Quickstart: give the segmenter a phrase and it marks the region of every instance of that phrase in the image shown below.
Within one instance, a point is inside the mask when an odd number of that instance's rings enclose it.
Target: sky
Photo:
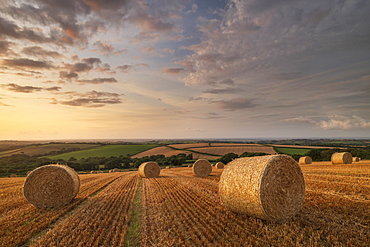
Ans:
[[[151,138],[156,139],[205,138],[370,138],[370,1],[365,0],[166,0],[0,0],[0,140],[113,139]]]

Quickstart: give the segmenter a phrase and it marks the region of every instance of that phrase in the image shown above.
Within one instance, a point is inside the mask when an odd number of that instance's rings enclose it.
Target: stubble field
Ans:
[[[81,188],[79,194],[70,204],[60,208],[38,210],[28,203],[22,194],[22,186],[25,178],[0,178],[0,246],[216,246],[368,246],[370,238],[370,161],[362,161],[351,165],[332,165],[328,162],[315,162],[311,165],[302,166],[306,183],[305,203],[303,209],[292,219],[277,223],[237,214],[229,211],[221,204],[218,193],[218,184],[222,170],[213,168],[211,176],[204,178],[195,177],[190,168],[163,169],[159,178],[139,178],[136,171],[126,172],[81,175]]]

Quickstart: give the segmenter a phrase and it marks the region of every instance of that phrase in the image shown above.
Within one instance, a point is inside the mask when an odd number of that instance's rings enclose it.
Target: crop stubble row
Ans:
[[[47,233],[39,238],[32,238],[32,246],[49,246],[53,243],[73,244],[75,246],[84,245],[88,243],[92,246],[122,246],[130,222],[133,200],[137,187],[138,179],[142,179],[142,229],[141,246],[264,246],[268,245],[281,246],[366,246],[370,238],[370,205],[368,180],[370,176],[369,163],[349,166],[334,166],[324,164],[302,166],[306,181],[306,192],[304,208],[296,216],[285,222],[268,222],[243,215],[238,215],[227,210],[221,204],[218,193],[218,184],[222,170],[213,168],[211,176],[204,178],[195,177],[189,168],[165,169],[161,171],[161,177],[152,179],[137,178],[136,172],[128,173],[85,175],[81,177],[82,184],[80,194],[71,204],[62,209],[37,211],[20,198],[15,198],[21,205],[13,211],[5,208],[7,204],[2,205],[1,210],[8,211],[14,215],[8,218],[5,213],[0,213],[0,246],[19,246],[37,232],[48,229]],[[7,194],[12,195],[19,192],[0,186],[0,194],[5,200]],[[10,225],[9,232],[3,231]],[[20,190],[19,180],[15,182]],[[7,201],[11,204],[11,195]],[[62,218],[51,226],[58,218]],[[18,242],[13,240],[20,238]]]
[[[52,209],[37,209],[25,199],[22,193],[22,189],[23,181],[16,186],[0,189],[0,193],[2,196],[0,215],[0,246],[4,246],[8,247],[13,246],[18,246],[24,243],[28,240],[35,234],[41,231],[48,226],[73,209],[77,205],[84,201],[87,198],[100,190],[120,176],[118,173],[105,176],[81,176],[81,187],[80,192],[77,196],[71,203],[64,207]]]
[[[57,224],[43,236],[30,246],[75,246],[79,245],[88,246],[123,246],[127,230],[130,220],[133,200],[135,195],[138,183],[138,175],[134,172],[129,172],[120,177],[98,194],[74,211],[72,215]]]

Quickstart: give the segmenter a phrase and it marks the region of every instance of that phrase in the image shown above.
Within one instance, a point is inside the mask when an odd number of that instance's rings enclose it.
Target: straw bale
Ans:
[[[301,165],[310,164],[312,164],[312,158],[309,156],[303,156],[305,157],[301,157],[300,156],[299,161],[298,163]]]
[[[215,165],[216,168],[219,169],[224,169],[225,164],[222,162],[217,162]]]
[[[353,157],[352,162],[359,162],[360,160],[360,158],[358,157]]]
[[[188,166],[189,168],[193,167],[193,164],[189,164]]]
[[[348,152],[337,152],[332,154],[331,159],[332,164],[351,164],[352,162],[352,154]]]
[[[118,168],[114,168],[113,171],[114,172],[119,172],[119,169]]]
[[[23,193],[27,200],[37,208],[59,207],[68,204],[77,194],[80,187],[80,180],[78,174],[71,168],[65,165],[52,164],[39,167],[33,170],[27,177],[23,186]]]
[[[278,221],[290,218],[296,214],[303,206],[305,190],[305,184],[303,174],[299,165],[293,158],[287,155],[266,155],[268,156],[246,157],[236,159],[228,163],[220,178],[219,187],[220,198],[224,206],[232,211],[245,214],[267,220]]]
[[[12,178],[17,177],[17,174],[12,174],[8,177]]]
[[[159,176],[161,170],[157,162],[152,162],[152,161],[150,162],[145,162],[140,165],[138,169],[138,174],[139,172],[140,177],[147,178],[155,178]]]
[[[208,160],[204,159],[198,159],[198,160],[194,162],[192,169],[194,174],[199,177],[205,177],[209,176],[212,171],[212,166],[210,162]]]

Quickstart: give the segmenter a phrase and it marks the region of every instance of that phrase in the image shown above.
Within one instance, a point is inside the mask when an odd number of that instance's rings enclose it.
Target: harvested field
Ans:
[[[213,154],[222,156],[223,155],[229,153],[234,153],[239,155],[245,152],[252,152],[256,153],[261,152],[269,154],[276,154],[272,147],[270,147],[259,145],[248,145],[244,146],[237,146],[217,147],[210,147],[194,148],[190,149],[199,152]]]
[[[21,188],[25,178],[0,178],[0,246],[8,247],[17,246],[220,246],[367,246],[370,238],[370,161],[366,160],[350,165],[333,165],[329,162],[316,162],[301,167],[305,178],[306,190],[303,208],[291,219],[278,223],[234,213],[226,209],[220,201],[218,184],[223,170],[213,168],[210,176],[203,178],[194,176],[191,168],[162,169],[159,178],[140,178],[135,171],[129,172],[80,175],[81,181],[81,190],[72,203],[60,208],[39,210],[32,206],[22,195]],[[133,237],[133,231],[138,234]]]
[[[75,143],[77,144],[45,144],[39,145],[41,144],[29,146],[17,149],[6,151],[0,152],[0,157],[7,156],[15,154],[25,154],[30,156],[35,155],[42,155],[48,153],[52,151],[59,151],[63,149],[73,148],[86,149],[87,149],[100,146],[99,144],[79,144]]]
[[[215,159],[220,157],[216,156],[215,156],[204,154],[195,153],[191,151],[187,150],[175,150],[165,146],[160,146],[162,147],[157,147],[140,153],[133,156],[131,157],[134,158],[141,158],[146,156],[157,155],[162,154],[166,156],[164,157],[169,157],[173,155],[177,155],[181,153],[185,153],[186,155],[191,154],[193,154],[193,159]]]
[[[339,149],[337,148],[342,149],[346,149],[342,147],[333,147],[317,146],[309,146],[293,145],[274,145],[276,144],[272,145],[272,146],[279,147],[294,148],[298,148],[315,149]]]
[[[132,156],[132,158],[141,158],[146,156],[157,155],[162,154],[168,157],[182,153],[188,154],[192,152],[190,152],[185,150],[175,150],[165,146],[159,146],[161,147],[156,147],[151,149],[137,154]]]
[[[209,147],[209,143],[186,143],[184,144],[174,144],[168,145],[168,146],[178,149],[186,149],[196,147]]]

